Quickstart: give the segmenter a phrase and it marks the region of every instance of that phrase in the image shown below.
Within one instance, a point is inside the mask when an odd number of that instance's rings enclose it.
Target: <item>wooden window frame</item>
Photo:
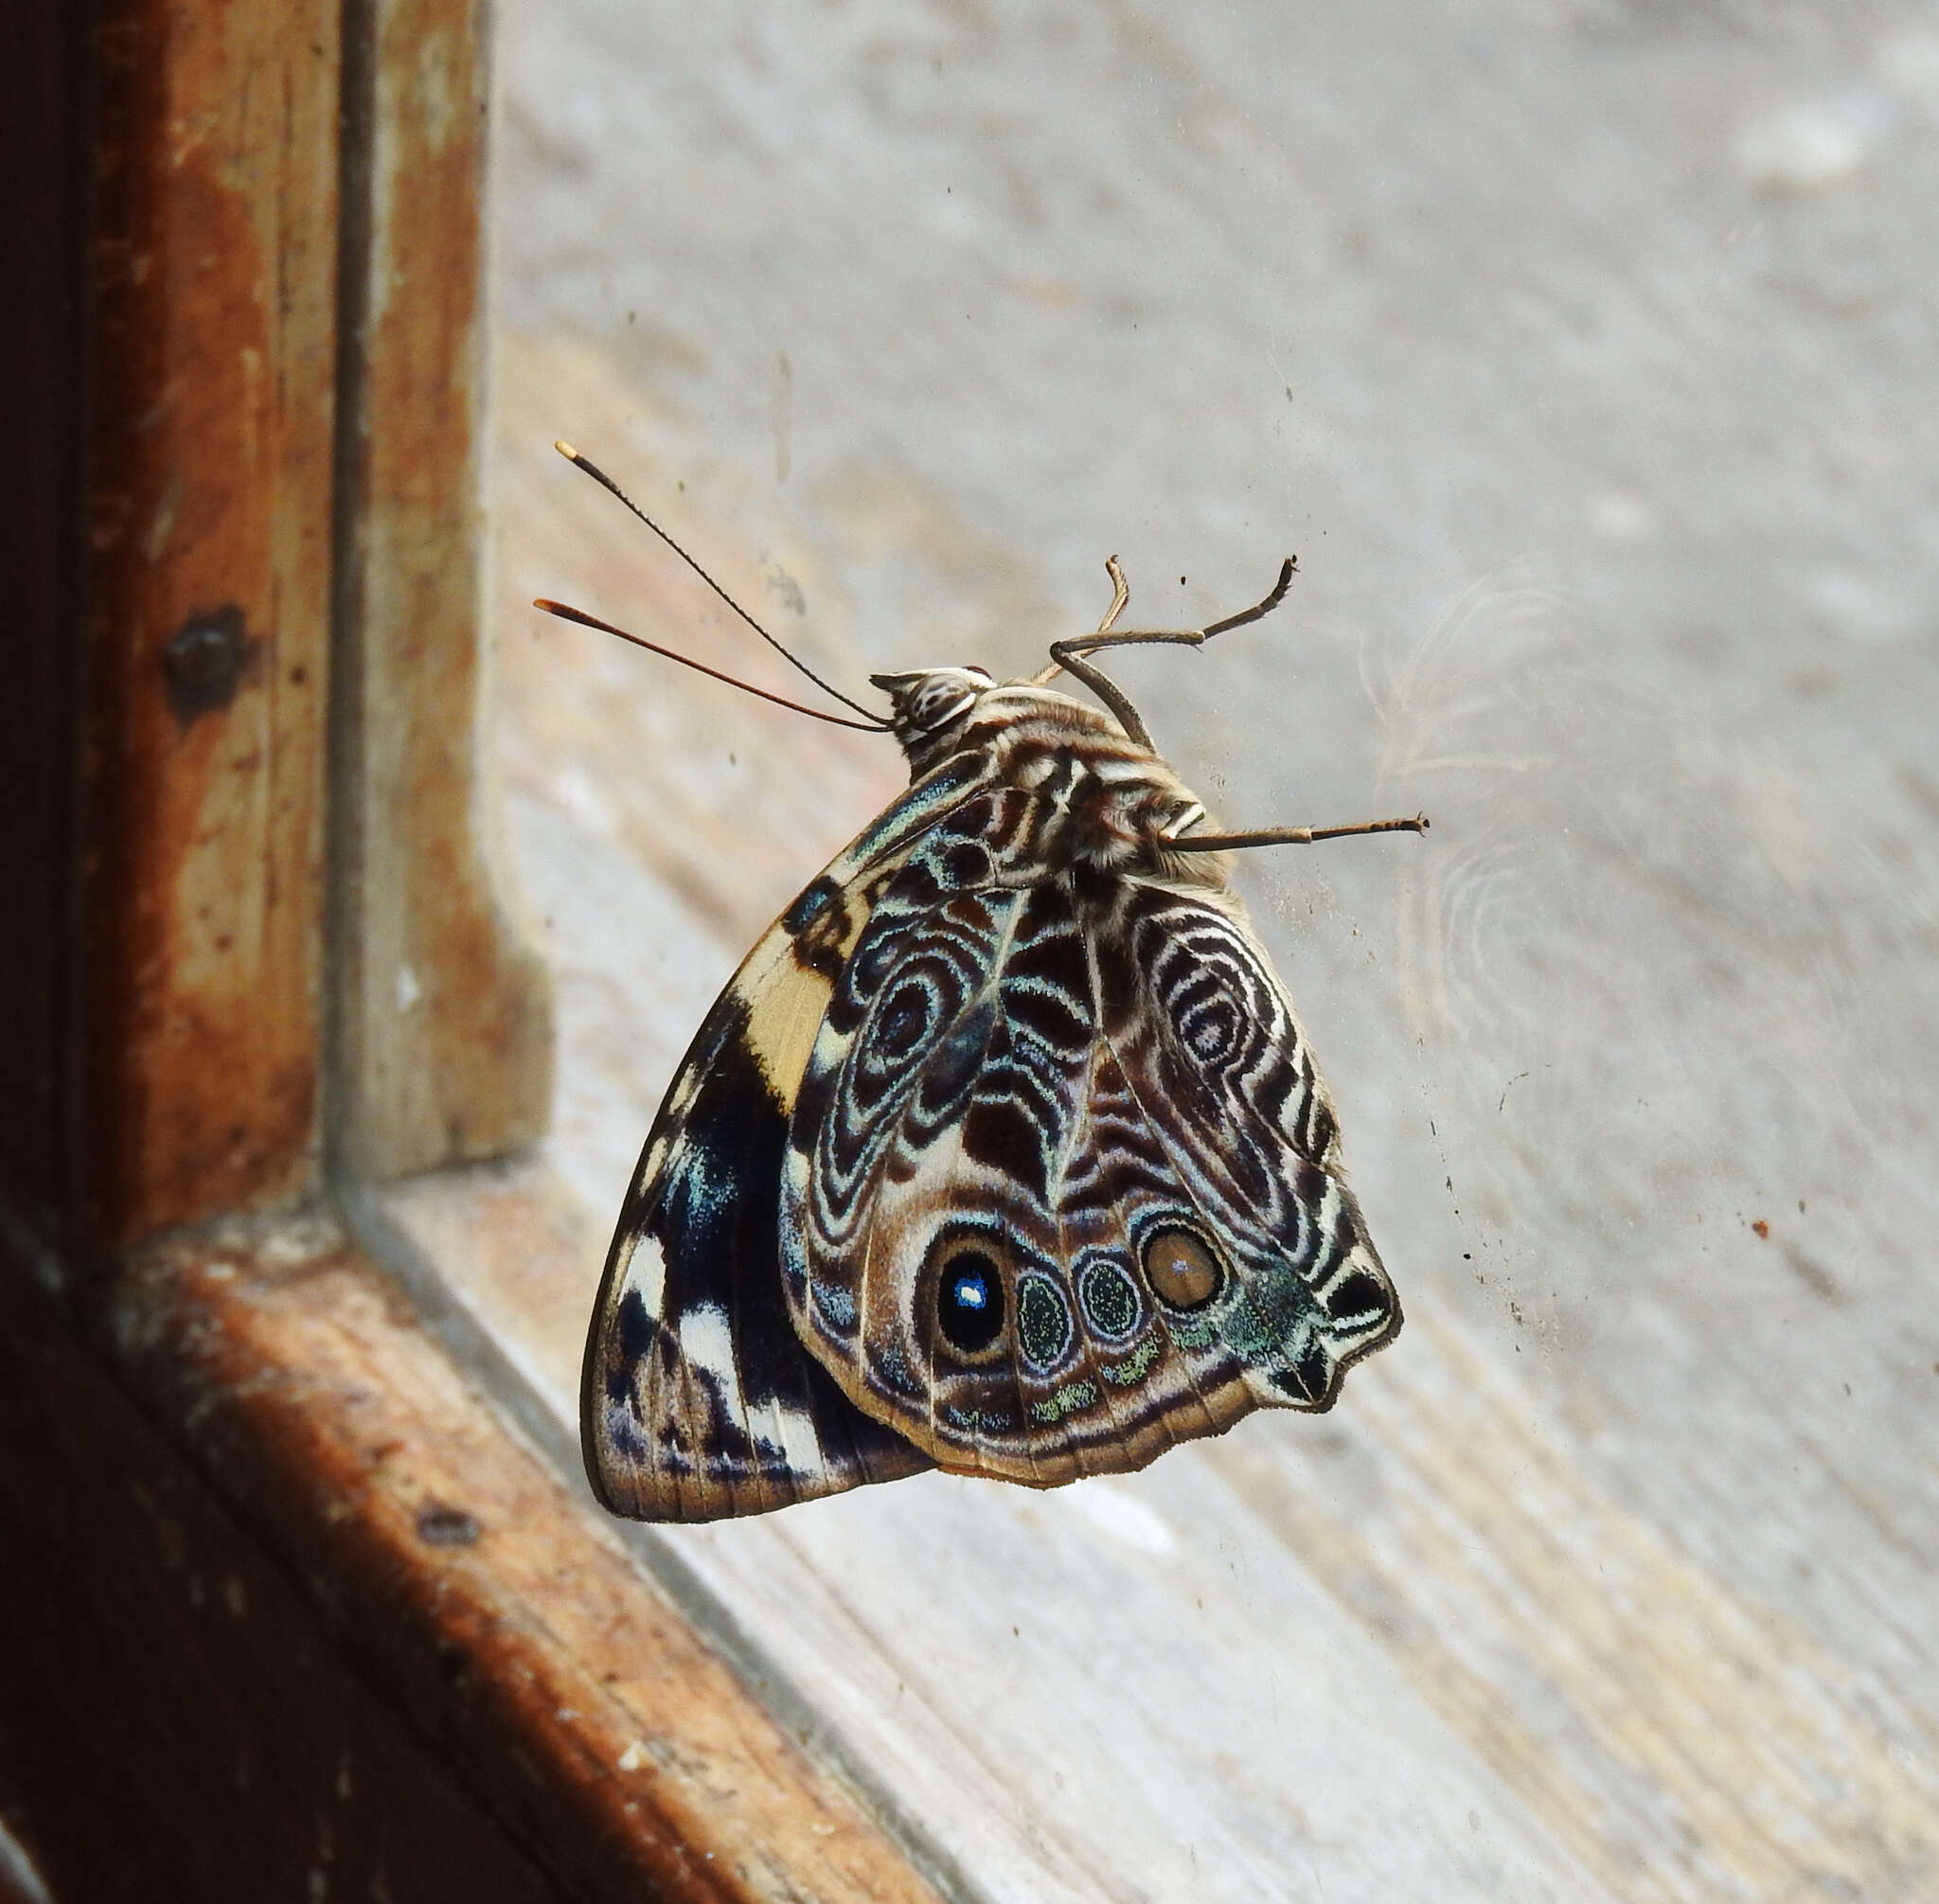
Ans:
[[[16,433],[0,515],[19,630],[0,717],[0,882],[16,924],[0,941],[0,1546],[9,1563],[0,1692],[0,1813],[59,1897],[387,1895],[402,1898],[932,1898],[931,1883],[859,1799],[749,1689],[570,1484],[490,1407],[366,1241],[354,1216],[376,1184],[518,1149],[543,1128],[551,1039],[545,971],[511,924],[495,876],[480,745],[489,54],[483,0],[303,0],[280,9],[172,0],[29,0],[0,65],[10,299],[0,304],[0,367]]]

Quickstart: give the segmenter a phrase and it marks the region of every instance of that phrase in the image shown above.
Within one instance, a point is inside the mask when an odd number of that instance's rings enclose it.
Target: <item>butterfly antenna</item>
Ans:
[[[678,543],[640,508],[612,478],[567,442],[559,439],[554,446],[561,455],[602,486],[670,549],[750,628],[801,673],[832,697],[856,712],[868,718],[879,730],[883,727],[865,706],[850,698],[822,677],[772,634],[747,611]],[[605,628],[605,624],[589,622],[588,625]],[[700,671],[713,673],[703,667]],[[716,678],[732,680],[724,675]],[[736,681],[735,685],[746,685]]]
[[[546,598],[535,598],[534,606],[555,616],[605,632],[773,703],[834,725],[873,733],[892,732],[890,724],[874,719],[859,721],[837,716],[776,695],[619,628],[568,605]]]

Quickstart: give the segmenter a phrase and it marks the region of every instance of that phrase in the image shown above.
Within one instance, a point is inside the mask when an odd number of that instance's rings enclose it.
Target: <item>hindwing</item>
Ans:
[[[1290,1004],[1230,892],[1044,863],[1037,844],[1055,825],[1047,801],[1011,786],[984,788],[947,815],[880,881],[822,1019],[793,1105],[780,1183],[781,1278],[795,1326],[856,1409],[892,1427],[942,1468],[1044,1486],[1141,1467],[1174,1443],[1221,1431],[1257,1405],[1329,1408],[1348,1364],[1392,1339],[1400,1308],[1340,1171],[1334,1115]]]

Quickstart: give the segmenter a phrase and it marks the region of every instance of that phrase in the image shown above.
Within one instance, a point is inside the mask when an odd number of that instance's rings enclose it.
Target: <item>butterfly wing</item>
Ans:
[[[1041,804],[1013,791],[986,792],[929,836],[884,887],[828,1005],[796,1102],[782,1180],[782,1278],[798,1327],[850,1398],[950,1468],[1042,1485],[1140,1467],[1176,1442],[1222,1431],[1255,1406],[1330,1407],[1347,1365],[1393,1338],[1400,1309],[1340,1171],[1333,1112],[1284,993],[1230,894],[1081,873],[1044,878],[1028,854]]]
[[[804,1068],[836,982],[885,883],[942,816],[975,790],[980,764],[958,758],[917,782],[813,881],[758,942],[711,1010],[681,1065],[649,1135],[612,1244],[588,1338],[581,1388],[581,1445],[593,1490],[611,1510],[635,1519],[695,1521],[750,1514],[928,1468],[932,1460],[894,1429],[854,1407],[796,1334],[778,1283],[777,1201],[789,1121]]]

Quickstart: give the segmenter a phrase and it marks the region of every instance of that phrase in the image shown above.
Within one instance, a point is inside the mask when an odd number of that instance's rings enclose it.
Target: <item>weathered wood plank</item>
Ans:
[[[28,9],[8,124],[21,176],[48,182],[9,210],[35,291],[10,320],[25,495],[10,519],[29,636],[9,707],[17,883],[32,895],[30,923],[6,950],[23,1094],[3,1144],[47,1207],[87,1203],[84,1226],[107,1245],[215,1212],[301,1197],[318,1172],[327,704],[339,649],[339,936],[345,947],[341,1119],[360,1168],[387,1173],[517,1145],[543,1123],[550,1053],[544,981],[500,899],[475,727],[479,696],[486,58],[482,9],[417,5],[259,9],[118,0],[54,33],[55,9]],[[339,229],[340,113],[347,101],[347,222]],[[346,335],[338,328],[339,241],[347,259]]]
[[[345,418],[339,590],[338,852],[341,1013],[336,1124],[347,1163],[362,1176],[391,1177],[516,1148],[540,1134],[549,1106],[551,1039],[547,972],[524,939],[505,887],[478,731],[485,668],[483,464],[487,453],[488,348],[484,263],[490,73],[483,0],[370,0],[350,9],[347,98],[355,152],[346,213],[347,414]]]
[[[0,1385],[12,1460],[0,1497],[9,1555],[37,1557],[14,1581],[46,1636],[31,1725],[10,1729],[37,1750],[34,1822],[58,1886],[68,1872],[120,1872],[119,1884],[76,1883],[73,1895],[142,1895],[124,1853],[150,1844],[169,1894],[210,1897],[294,1894],[320,1869],[331,1895],[387,1881],[394,1897],[549,1896],[743,1904],[812,1895],[832,1904],[934,1898],[851,1796],[814,1765],[643,1578],[588,1509],[486,1409],[382,1277],[327,1224],[233,1225],[214,1238],[174,1240],[135,1261],[113,1300],[112,1384],[100,1378],[10,1255],[0,1277],[8,1340],[30,1343],[29,1380]],[[145,1768],[138,1823],[103,1846],[93,1801],[134,1756]],[[241,1797],[240,1837],[209,1829]]]
[[[94,47],[98,101],[89,498],[88,703],[85,756],[86,1110],[81,1130],[94,1231],[110,1242],[226,1209],[290,1200],[312,1183],[317,1165],[324,775],[335,330],[338,9],[315,0],[274,9],[170,0],[120,0],[102,9]]]
[[[58,1898],[237,1900],[337,1895],[535,1904],[562,1895],[397,1705],[390,1688],[344,1651],[337,1610],[317,1593],[314,1565],[273,1552],[94,1360],[9,1252],[0,1265],[0,1324],[9,1345],[7,1380],[0,1382],[0,1543],[9,1555],[0,1788]]]

